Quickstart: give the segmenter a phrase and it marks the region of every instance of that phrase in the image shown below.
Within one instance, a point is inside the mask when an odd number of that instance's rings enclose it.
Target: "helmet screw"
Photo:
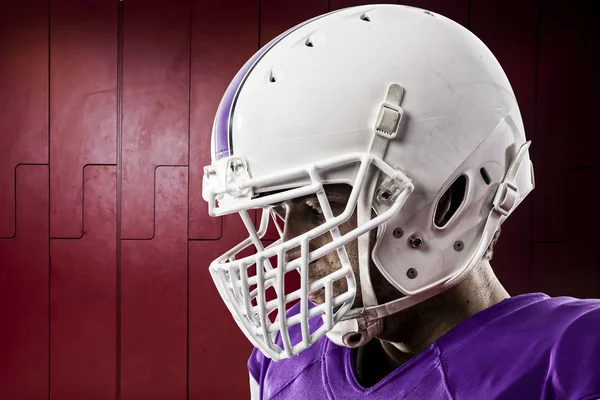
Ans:
[[[412,235],[409,239],[409,243],[412,248],[418,248],[422,247],[423,243],[423,239],[418,235]]]
[[[457,251],[462,251],[464,248],[464,244],[463,242],[459,240],[454,243],[454,249]]]
[[[413,279],[417,277],[418,273],[416,269],[414,268],[409,268],[407,271],[407,277],[411,279]]]
[[[386,200],[386,201],[390,199],[391,197],[391,192],[386,190],[381,193],[381,195],[382,199]]]
[[[402,237],[404,233],[402,229],[400,228],[395,228],[393,232],[393,236],[396,238],[400,238]]]

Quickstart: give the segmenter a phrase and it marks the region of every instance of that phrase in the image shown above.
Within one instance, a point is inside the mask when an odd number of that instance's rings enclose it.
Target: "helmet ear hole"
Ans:
[[[440,198],[436,206],[434,217],[434,223],[436,227],[441,228],[445,227],[448,223],[455,215],[463,203],[466,195],[467,179],[465,175],[462,175],[458,177]]]

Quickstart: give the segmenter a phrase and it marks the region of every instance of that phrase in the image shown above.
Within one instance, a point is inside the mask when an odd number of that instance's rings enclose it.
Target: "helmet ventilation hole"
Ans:
[[[434,223],[436,227],[441,228],[445,227],[448,223],[456,214],[460,207],[463,203],[465,198],[467,185],[467,179],[465,175],[460,175],[440,198],[436,206],[434,217]]]
[[[484,166],[480,169],[480,173],[483,179],[486,184],[486,185],[490,185],[491,181],[491,180],[487,171]]]
[[[369,22],[371,21],[368,15],[365,13],[360,16],[360,19],[364,21]]]
[[[269,76],[269,81],[273,83],[277,82],[276,81],[276,79],[273,73],[273,71],[270,71]]]
[[[307,38],[306,42],[305,40],[305,45],[308,47],[314,47],[311,38]]]

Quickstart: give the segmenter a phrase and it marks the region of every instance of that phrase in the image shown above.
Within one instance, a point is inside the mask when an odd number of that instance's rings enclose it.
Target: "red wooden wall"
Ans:
[[[4,1],[0,20],[0,399],[242,399],[248,397],[246,360],[251,348],[222,304],[206,270],[211,259],[241,238],[243,230],[238,219],[209,219],[201,195],[202,167],[208,162],[210,131],[218,100],[236,71],[257,49],[286,28],[323,12],[364,2],[353,0],[233,0],[225,1],[191,0],[54,0]],[[400,3],[426,8],[450,17],[473,31],[491,48],[505,68],[520,101],[536,169],[537,188],[506,224],[492,264],[512,295],[530,291],[585,297],[600,296],[600,209],[596,192],[600,179],[600,136],[595,118],[599,102],[598,1],[576,0],[566,3],[555,0],[414,0]]]

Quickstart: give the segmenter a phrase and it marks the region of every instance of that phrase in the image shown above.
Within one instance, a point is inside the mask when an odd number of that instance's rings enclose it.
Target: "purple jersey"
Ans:
[[[248,362],[249,371],[260,386],[261,399],[351,399],[367,397],[375,399],[600,399],[600,299],[581,300],[569,297],[552,298],[544,294],[534,293],[509,298],[465,320],[406,363],[369,388],[362,387],[353,373],[352,349],[337,346],[325,337],[295,357],[274,363],[255,349]],[[298,325],[292,333],[298,341],[301,336]]]

